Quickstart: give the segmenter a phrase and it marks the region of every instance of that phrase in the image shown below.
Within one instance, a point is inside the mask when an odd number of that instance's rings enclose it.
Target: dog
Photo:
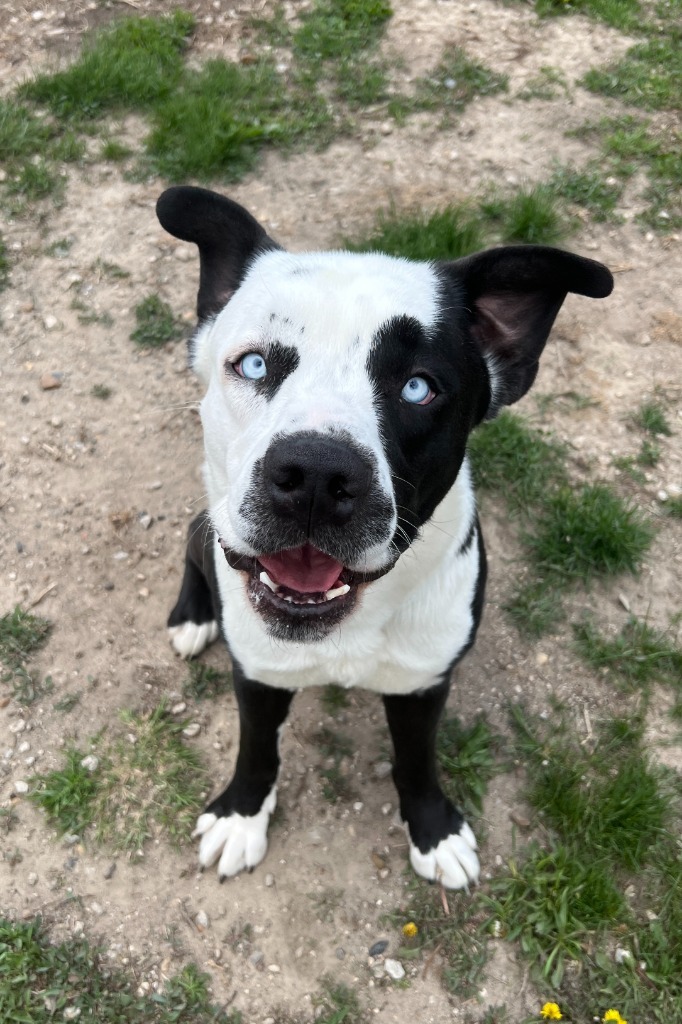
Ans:
[[[525,395],[535,378],[542,349],[568,291],[597,299],[611,294],[611,272],[598,262],[558,249],[531,245],[494,248],[451,262],[418,262],[377,253],[285,252],[244,207],[212,191],[188,186],[167,189],[156,203],[162,228],[199,248],[198,326],[189,343],[189,363],[207,389],[200,406],[205,446],[204,474],[209,506],[191,525],[180,594],[168,620],[171,641],[178,654],[191,659],[222,633],[232,658],[240,724],[239,749],[232,781],[197,820],[201,869],[217,862],[220,881],[259,864],[266,854],[268,822],[276,803],[279,737],[296,690],[327,682],[381,693],[394,749],[393,774],[413,866],[420,876],[456,890],[477,882],[480,870],[474,833],[439,786],[435,747],[438,722],[449,692],[451,671],[474,643],[484,603],[486,559],[467,457],[467,440],[474,427]]]

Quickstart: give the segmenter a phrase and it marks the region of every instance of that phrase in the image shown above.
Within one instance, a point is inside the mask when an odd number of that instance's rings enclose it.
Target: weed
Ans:
[[[602,69],[591,69],[581,81],[589,90],[617,98],[624,102],[651,110],[678,109],[682,106],[682,50],[679,30],[660,38],[654,38],[632,47],[620,61]]]
[[[112,389],[108,385],[101,383],[96,383],[91,389],[91,395],[96,398],[102,400],[106,400],[110,398],[113,393]]]
[[[548,497],[539,515],[534,532],[525,537],[537,569],[557,580],[584,579],[627,571],[636,572],[653,538],[654,530],[635,508],[625,502],[604,484],[588,484],[576,490],[564,485]]]
[[[64,177],[54,171],[53,165],[44,160],[39,160],[35,162],[29,162],[23,165],[17,174],[9,178],[5,184],[5,189],[9,195],[18,197],[27,202],[37,201],[51,196],[54,201],[59,201],[63,194],[65,183]]]
[[[566,480],[566,474],[563,464],[566,452],[562,445],[528,426],[519,416],[506,410],[493,420],[481,425],[469,438],[469,452],[475,485],[481,489],[501,491],[513,509],[528,512],[529,507],[541,501],[553,486]]]
[[[649,401],[644,403],[632,417],[632,421],[634,425],[647,432],[655,436],[660,435],[670,436],[672,431],[665,415],[664,409],[660,403],[655,401]]]
[[[52,134],[45,122],[33,114],[29,108],[6,99],[0,99],[0,152],[3,161],[11,166],[16,161],[26,159],[45,148],[50,140]]]
[[[537,638],[554,628],[564,618],[563,597],[563,588],[547,578],[540,577],[518,586],[504,606],[505,610],[521,633],[529,637]]]
[[[319,892],[313,892],[307,894],[313,905],[315,913],[319,920],[331,923],[334,919],[334,912],[343,904],[345,893],[343,889],[326,888]]]
[[[233,681],[232,672],[221,671],[205,664],[195,661],[189,663],[189,677],[183,687],[183,696],[196,701],[207,699],[214,699],[233,691]]]
[[[322,1024],[360,1024],[368,1019],[362,1011],[356,993],[345,985],[330,978],[323,978],[323,991],[313,1000],[316,1005],[315,1020]]]
[[[65,258],[68,254],[73,244],[73,238],[62,238],[56,240],[46,247],[45,254],[48,256],[53,256],[59,259]]]
[[[123,1021],[129,1024],[240,1024],[241,1016],[235,1011],[228,1013],[211,1004],[209,993],[209,977],[190,964],[167,982],[162,993],[146,996],[135,994],[140,980],[114,969],[105,953],[81,939],[70,939],[62,943],[51,942],[40,918],[27,922],[16,922],[0,919],[0,1013],[3,1020],[37,1024],[53,1018],[92,1020],[107,1024]]]
[[[444,259],[456,259],[476,251],[483,247],[485,241],[476,213],[469,206],[449,206],[442,210],[429,214],[417,210],[403,215],[393,208],[378,214],[373,233],[362,241],[345,240],[344,245],[352,251],[375,251],[417,260]]]
[[[157,347],[179,338],[182,334],[182,329],[175,319],[170,305],[162,300],[156,294],[151,294],[135,307],[135,313],[137,326],[130,336],[132,340],[142,347]]]
[[[117,264],[98,258],[92,265],[92,271],[96,274],[98,278],[104,278],[115,281],[120,280],[129,279],[131,275],[129,271]]]
[[[320,696],[320,700],[323,708],[327,714],[334,717],[342,710],[348,707],[350,703],[347,690],[336,684],[330,684],[324,687]]]
[[[449,796],[467,815],[477,811],[480,815],[489,780],[502,769],[495,756],[502,739],[495,735],[484,718],[480,717],[468,728],[463,727],[457,718],[449,716],[443,720],[439,728],[437,743],[437,754],[439,763],[446,777],[446,788]]]
[[[682,519],[682,496],[676,495],[668,498],[667,502],[665,504],[665,511],[667,515],[677,519]]]
[[[194,23],[193,16],[179,9],[167,18],[132,17],[121,20],[87,40],[79,60],[61,72],[39,76],[20,87],[19,95],[46,106],[59,118],[79,121],[99,118],[104,111],[129,109],[146,110],[167,95],[178,82],[182,72],[182,54]]]

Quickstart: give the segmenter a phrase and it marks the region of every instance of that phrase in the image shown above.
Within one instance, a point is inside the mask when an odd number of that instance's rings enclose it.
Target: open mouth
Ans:
[[[255,557],[237,553],[220,540],[226,560],[234,568],[247,574],[247,592],[256,609],[262,614],[274,613],[296,619],[332,620],[337,623],[354,606],[359,586],[379,578],[392,568],[393,563],[380,570],[366,573],[350,569],[331,556],[308,543],[298,547]]]

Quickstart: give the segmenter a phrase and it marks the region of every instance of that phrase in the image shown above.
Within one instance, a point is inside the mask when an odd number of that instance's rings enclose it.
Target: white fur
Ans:
[[[194,658],[218,638],[219,632],[219,627],[216,621],[199,624],[187,621],[177,626],[172,626],[168,628],[169,637],[172,645],[178,654],[185,659]]]
[[[267,851],[267,830],[270,817],[276,806],[276,786],[273,787],[256,815],[246,816],[234,813],[226,817],[219,817],[211,813],[203,813],[198,819],[194,833],[195,837],[200,836],[199,861],[202,868],[210,866],[219,859],[218,874],[221,878],[233,876],[245,869],[252,869],[262,861]]]
[[[475,837],[469,825],[465,821],[458,834],[451,834],[439,842],[438,846],[424,854],[410,841],[410,860],[415,871],[427,880],[440,882],[444,887],[453,889],[468,888],[470,883],[475,883],[479,880],[480,868],[478,858],[475,852],[477,848]]]

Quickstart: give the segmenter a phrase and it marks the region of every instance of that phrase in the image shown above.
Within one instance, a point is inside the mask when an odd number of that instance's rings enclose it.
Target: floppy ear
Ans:
[[[252,259],[262,251],[279,248],[253,216],[240,205],[225,197],[209,190],[190,186],[182,186],[167,189],[157,201],[156,210],[159,221],[166,231],[182,240],[196,243],[199,248],[200,262],[200,281],[197,303],[197,315],[200,323],[219,312],[238,288]]]
[[[520,399],[532,385],[538,369],[539,359],[557,314],[568,291],[598,299],[609,295],[613,287],[613,276],[603,264],[568,252],[548,247],[527,245],[504,247],[489,250],[443,265],[447,276],[464,291],[464,301],[471,314],[471,332],[485,359],[489,370],[492,396],[485,418],[492,418],[502,405],[509,405]]]

